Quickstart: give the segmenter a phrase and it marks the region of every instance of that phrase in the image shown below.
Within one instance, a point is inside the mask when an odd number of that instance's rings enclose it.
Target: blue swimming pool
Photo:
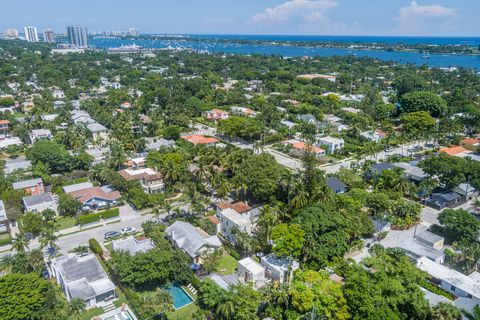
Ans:
[[[181,308],[193,302],[193,300],[180,286],[176,285],[172,285],[167,288],[167,289],[172,297],[173,301],[174,308],[177,309]]]

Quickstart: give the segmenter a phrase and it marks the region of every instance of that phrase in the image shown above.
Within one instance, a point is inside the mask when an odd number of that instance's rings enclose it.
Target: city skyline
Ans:
[[[86,25],[90,31],[116,30],[127,31],[130,27],[138,28],[141,33],[176,34],[246,34],[327,35],[440,36],[478,36],[479,25],[475,14],[480,8],[478,1],[470,0],[398,0],[394,1],[372,0],[266,0],[262,2],[247,0],[237,3],[228,3],[218,0],[212,0],[207,4],[186,0],[159,3],[152,1],[142,1],[143,5],[132,5],[131,2],[107,0],[100,3],[87,0],[81,3],[73,2],[66,3],[56,0],[41,4],[31,0],[25,0],[21,4],[12,2],[2,5],[6,11],[12,13],[0,20],[0,30],[11,28],[22,30],[26,25],[36,26],[40,31],[50,27],[57,33],[65,33],[67,25]]]

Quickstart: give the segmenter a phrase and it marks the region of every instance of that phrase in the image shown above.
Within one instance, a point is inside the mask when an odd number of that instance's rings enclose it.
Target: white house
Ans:
[[[94,141],[101,140],[103,141],[108,140],[108,129],[104,126],[98,123],[94,122],[95,123],[90,123],[86,126],[90,133],[92,138]]]
[[[471,299],[473,303],[480,304],[480,273],[474,272],[468,276],[455,270],[449,268],[443,265],[441,265],[425,257],[422,257],[417,260],[417,267],[426,272],[433,278],[433,282],[437,284],[446,291],[452,293],[455,297]]]
[[[69,254],[52,260],[51,266],[56,279],[58,283],[64,290],[67,300],[70,301],[74,298],[79,298],[85,301],[85,307],[101,306],[116,298],[115,291],[115,286],[105,272],[94,254],[91,254],[81,257],[74,254]]]
[[[211,236],[201,229],[195,227],[189,223],[181,221],[176,221],[165,230],[168,237],[174,246],[186,252],[197,264],[201,264],[201,256],[205,254],[209,254],[214,252],[221,247],[221,243],[217,236]]]
[[[45,193],[37,195],[27,196],[23,198],[23,202],[25,210],[25,212],[36,212],[40,213],[48,209],[52,210],[58,214],[58,205],[56,197],[49,193]]]
[[[288,279],[289,275],[291,276],[295,270],[299,269],[299,263],[293,259],[285,258],[278,258],[275,254],[271,253],[261,258],[261,264],[265,269],[265,273],[267,277],[273,280],[278,282],[283,283]]]
[[[139,181],[142,188],[146,193],[151,194],[161,193],[164,189],[165,186],[162,179],[162,175],[153,169],[149,168],[144,168],[140,169],[125,169],[118,172],[126,180],[135,180]]]
[[[113,250],[118,252],[122,251],[127,252],[132,256],[140,252],[147,252],[155,247],[152,241],[148,238],[137,238],[130,236],[124,239],[115,240],[112,242],[112,246]]]
[[[251,258],[247,257],[237,262],[237,273],[239,277],[240,282],[247,284],[251,284],[255,290],[265,286],[265,268]]]
[[[229,240],[233,243],[235,243],[234,229],[237,229],[248,234],[252,233],[256,219],[259,213],[259,209],[250,207],[249,205],[244,202],[230,203],[226,202],[222,202],[217,204],[217,216],[220,221],[221,227],[221,233]]]
[[[318,135],[316,137],[316,145],[322,148],[322,147],[327,149],[327,153],[332,154],[337,152],[345,146],[345,142],[344,139],[328,136],[322,137]]]
[[[50,130],[46,129],[36,129],[32,130],[29,136],[31,143],[34,143],[36,140],[41,139],[48,139],[52,138],[52,135]]]

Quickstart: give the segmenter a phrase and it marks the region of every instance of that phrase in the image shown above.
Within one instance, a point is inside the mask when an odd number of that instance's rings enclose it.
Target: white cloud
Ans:
[[[437,31],[441,28],[445,28],[446,26],[450,26],[451,21],[456,15],[456,11],[457,10],[440,5],[419,5],[415,0],[407,7],[400,8],[398,16],[394,18],[397,23],[397,31],[407,33],[419,33]]]
[[[322,34],[351,34],[358,33],[359,24],[353,21],[352,25],[337,21],[332,20],[325,14],[331,9],[340,6],[340,0],[289,0],[275,7],[270,7],[261,12],[250,17],[247,24],[257,32],[271,32],[287,34],[313,34],[317,35]]]
[[[265,11],[252,16],[249,21],[252,24],[257,24],[271,26],[304,18],[306,14],[320,13],[324,12],[339,5],[339,2],[334,0],[291,0],[274,7],[270,7],[264,10]]]

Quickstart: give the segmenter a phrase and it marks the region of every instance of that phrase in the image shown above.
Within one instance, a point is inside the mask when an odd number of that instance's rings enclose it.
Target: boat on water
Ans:
[[[423,59],[430,59],[431,57],[431,56],[430,52],[424,52],[422,56]]]

